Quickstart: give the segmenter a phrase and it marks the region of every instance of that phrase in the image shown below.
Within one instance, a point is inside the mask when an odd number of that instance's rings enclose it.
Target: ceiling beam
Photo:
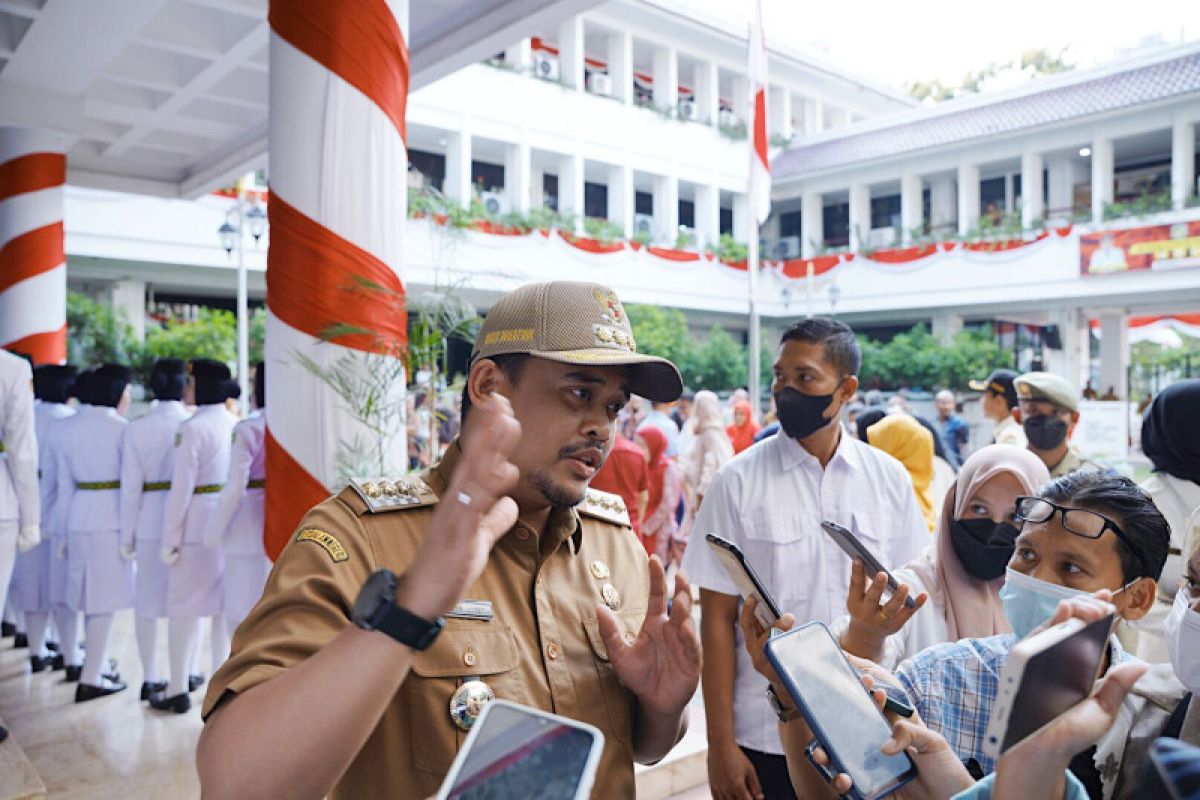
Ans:
[[[267,121],[248,130],[238,143],[218,151],[204,158],[205,163],[192,171],[179,185],[180,196],[186,199],[194,199],[230,183],[249,172],[267,165]]]

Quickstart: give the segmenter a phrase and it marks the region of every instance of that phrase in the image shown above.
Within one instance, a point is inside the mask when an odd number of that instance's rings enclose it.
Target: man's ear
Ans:
[[[1157,591],[1157,583],[1154,579],[1147,576],[1143,576],[1135,581],[1125,592],[1128,597],[1128,602],[1121,614],[1122,618],[1128,621],[1140,620],[1150,611],[1154,604]]]
[[[512,387],[505,374],[495,362],[490,359],[482,358],[472,364],[467,377],[467,390],[472,406],[479,405],[487,395],[496,392],[508,396],[511,392]]]
[[[849,403],[859,388],[859,379],[853,375],[849,375],[843,381],[840,389],[841,395],[840,400],[844,403]]]
[[[1072,434],[1075,429],[1080,418],[1080,413],[1077,411],[1073,411],[1071,414],[1071,421],[1069,425],[1068,432],[1069,435]]]
[[[1023,424],[1022,415],[1019,406],[1011,409],[1011,415],[1015,420],[1019,424]]]

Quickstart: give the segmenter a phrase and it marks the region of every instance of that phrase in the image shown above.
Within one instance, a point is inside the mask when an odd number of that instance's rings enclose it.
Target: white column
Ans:
[[[584,212],[584,165],[582,155],[577,152],[561,156],[558,177],[558,210],[563,213],[575,214],[581,222]]]
[[[1056,221],[1063,221],[1069,219],[1072,212],[1074,201],[1074,176],[1073,161],[1070,156],[1059,156],[1046,160],[1048,206],[1046,213],[1048,217],[1053,216]]]
[[[958,169],[957,185],[958,207],[958,227],[960,235],[965,235],[978,224],[980,213],[980,173],[978,164],[961,164]]]
[[[473,189],[471,182],[472,138],[470,131],[465,129],[456,132],[446,132],[445,176],[443,188],[443,193],[449,198],[464,206],[470,203]]]
[[[660,108],[675,111],[678,101],[678,66],[677,51],[672,47],[659,47],[654,51],[652,70],[654,104]],[[656,207],[656,216],[659,211]]]
[[[957,334],[963,330],[964,321],[963,316],[947,312],[935,313],[932,318],[931,333],[941,342],[945,345],[950,345]]]
[[[632,36],[627,32],[616,32],[609,35],[607,45],[608,73],[613,85],[614,96],[627,105],[632,104],[633,94],[633,69]]]
[[[654,180],[653,199],[653,208],[655,221],[659,239],[667,246],[673,246],[678,235],[678,179],[673,176],[656,176]]]
[[[950,226],[954,225],[956,216],[955,199],[955,180],[953,176],[942,175],[930,180],[930,223],[932,231],[945,230]]]
[[[849,194],[849,209],[850,247],[852,251],[857,252],[865,248],[871,228],[870,199],[870,188],[864,183],[855,183],[850,185]]]
[[[1043,200],[1045,191],[1044,180],[1044,161],[1042,155],[1036,152],[1027,152],[1022,155],[1021,164],[1021,202],[1022,226],[1027,229],[1032,227],[1035,221],[1044,217],[1045,213]]]
[[[584,87],[584,34],[583,19],[580,15],[568,20],[560,25],[558,39],[560,77],[570,86],[581,91]]]
[[[505,187],[508,201],[511,211],[522,214],[527,213],[532,204],[531,195],[532,190],[531,171],[531,153],[528,141],[522,135],[522,141],[507,145],[505,161]]]
[[[823,244],[824,239],[823,216],[823,196],[817,192],[807,192],[802,195],[801,224],[801,257],[806,258],[812,258]]]
[[[1113,141],[1108,138],[1097,138],[1092,142],[1091,167],[1091,194],[1093,223],[1103,222],[1103,213],[1105,205],[1112,203],[1114,196],[1114,154]]]
[[[1049,322],[1058,327],[1062,348],[1058,350],[1043,348],[1045,370],[1061,376],[1078,388],[1082,389],[1088,378],[1087,373],[1089,361],[1090,337],[1087,315],[1076,309],[1065,309],[1051,313]]]
[[[1175,121],[1172,127],[1172,156],[1171,167],[1172,201],[1173,207],[1178,210],[1183,209],[1188,198],[1197,192],[1195,177],[1195,127],[1192,121],[1184,119]]]
[[[1004,178],[1004,191],[1005,195],[1004,204],[1004,209],[1005,213],[1011,213],[1015,207],[1015,191],[1012,173],[1005,173]]]
[[[750,100],[749,95],[749,85],[748,78],[742,75],[738,75],[733,78],[733,88],[731,100],[732,104],[732,111],[739,121],[744,123],[748,123],[749,105]]]
[[[609,220],[620,225],[626,238],[631,237],[633,228],[634,196],[632,173],[632,168],[627,164],[608,166],[607,201],[607,216]]]
[[[511,66],[515,71],[522,73],[530,72],[532,61],[531,39],[525,38],[505,50],[505,62]]]
[[[1126,315],[1119,311],[1105,311],[1098,315],[1101,328],[1100,359],[1100,371],[1098,391],[1102,394],[1107,393],[1111,386],[1119,399],[1128,399],[1127,382],[1127,372],[1129,364],[1130,350]]]
[[[768,138],[777,136],[788,141],[793,136],[792,121],[791,92],[785,87],[772,86],[770,90],[770,94],[768,102],[768,115],[769,119]]]
[[[542,208],[545,206],[544,183],[545,172],[543,168],[536,166],[531,166],[530,175],[530,208]]]
[[[923,227],[923,183],[920,175],[912,174],[906,174],[901,177],[901,221],[903,241],[907,243],[911,242],[914,230]]]
[[[745,244],[749,241],[751,227],[749,213],[749,201],[746,193],[734,193],[732,200],[732,212],[733,220],[732,235],[735,241]]]
[[[145,341],[145,312],[146,304],[145,299],[146,285],[144,281],[130,279],[115,280],[110,291],[111,305],[133,329],[135,335],[138,341]]]
[[[716,62],[702,62],[695,65],[692,79],[695,96],[695,101],[700,120],[711,123],[716,123],[719,112],[719,97],[718,68]]]
[[[825,128],[825,106],[823,101],[820,97],[812,98],[812,114],[810,134],[820,134]]]
[[[720,236],[720,190],[718,186],[696,186],[695,205],[695,224],[697,236],[697,244],[701,248],[708,244],[716,245]]]

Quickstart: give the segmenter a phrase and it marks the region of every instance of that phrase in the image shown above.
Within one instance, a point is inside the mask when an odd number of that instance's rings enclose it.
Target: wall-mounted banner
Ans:
[[[1110,274],[1144,270],[1162,270],[1200,266],[1200,220],[1191,222],[1081,234],[1080,239],[1081,274],[1086,275]]]

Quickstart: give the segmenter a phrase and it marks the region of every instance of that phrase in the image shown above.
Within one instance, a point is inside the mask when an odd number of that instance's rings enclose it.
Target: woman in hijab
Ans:
[[[917,601],[918,610],[885,619],[881,613],[880,590],[857,562],[853,565],[847,606],[852,613],[836,621],[831,629],[845,650],[891,669],[906,658],[934,644],[970,637],[985,637],[1011,631],[998,595],[1018,531],[1012,521],[1017,496],[1033,494],[1051,478],[1043,462],[1028,450],[1007,445],[989,445],[967,458],[943,504],[936,539],[917,560],[892,573]]]
[[[725,429],[719,400],[716,394],[706,389],[696,393],[688,425],[692,427],[693,444],[681,461],[684,476],[689,497],[684,519],[672,544],[672,558],[677,564],[681,559],[693,526],[696,514],[714,476],[734,455],[733,447]]]
[[[648,425],[635,433],[635,441],[642,450],[647,462],[649,484],[646,516],[642,524],[643,543],[649,554],[657,554],[665,567],[669,566],[669,554],[672,540],[678,530],[675,514],[684,490],[684,481],[682,473],[674,461],[666,456],[667,439],[661,429]]]
[[[918,503],[930,532],[935,528],[935,500],[932,488],[934,473],[934,445],[932,435],[915,419],[906,413],[890,414],[866,429],[867,440],[871,445],[891,455],[903,464],[911,478]]]
[[[740,453],[751,446],[754,441],[754,437],[761,428],[754,421],[750,403],[745,400],[737,400],[733,406],[734,420],[733,424],[725,429],[735,454]]]
[[[1177,381],[1160,392],[1145,412],[1141,431],[1142,451],[1154,466],[1154,473],[1142,486],[1168,521],[1172,532],[1169,554],[1159,582],[1158,597],[1154,608],[1134,626],[1138,633],[1134,653],[1144,660],[1154,663],[1166,662],[1168,655],[1161,627],[1171,609],[1185,566],[1181,556],[1188,520],[1200,506],[1200,379]]]

